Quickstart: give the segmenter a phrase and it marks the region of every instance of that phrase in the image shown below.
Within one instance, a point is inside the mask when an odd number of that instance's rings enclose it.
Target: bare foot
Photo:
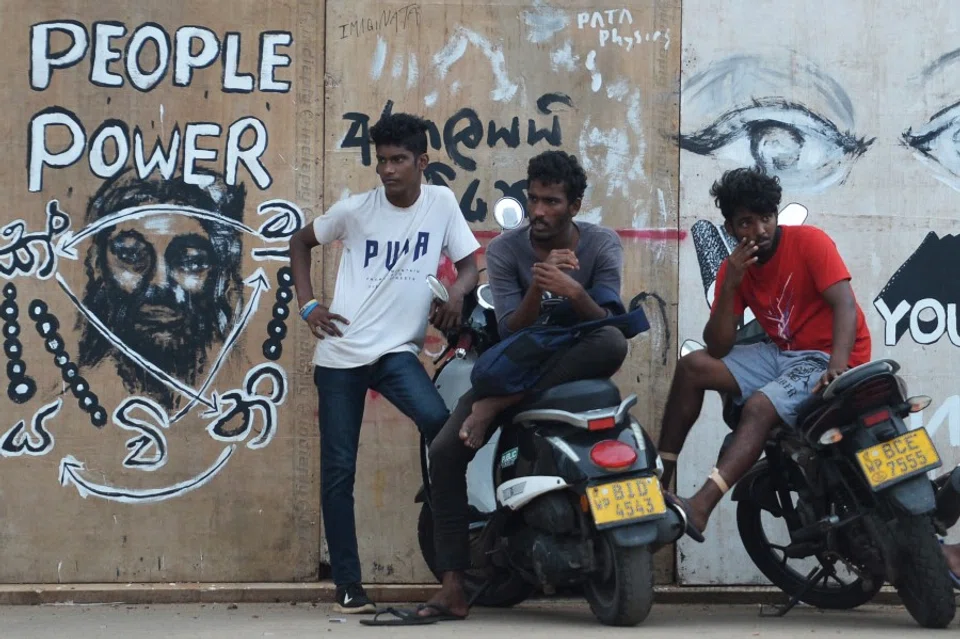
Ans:
[[[686,499],[681,498],[664,487],[664,498],[681,506],[687,515],[689,525],[702,535],[706,528],[709,518],[709,512],[705,512],[694,503],[696,498]]]
[[[464,421],[459,433],[460,437],[469,448],[478,449],[483,445],[487,431],[497,415],[508,407],[517,403],[524,397],[520,393],[512,395],[487,397],[473,402],[471,413]]]
[[[478,449],[483,445],[486,433],[496,413],[488,413],[478,412],[478,404],[475,404],[471,413],[465,420],[460,431],[460,437],[469,448]]]
[[[709,513],[706,513],[697,507],[693,502],[693,500],[687,500],[691,507],[690,510],[690,523],[702,534],[705,532],[709,518]]]
[[[417,614],[422,617],[430,617],[444,614],[439,611],[446,611],[454,615],[466,617],[469,611],[460,574],[449,572],[443,574],[441,589],[425,604],[418,607]]]

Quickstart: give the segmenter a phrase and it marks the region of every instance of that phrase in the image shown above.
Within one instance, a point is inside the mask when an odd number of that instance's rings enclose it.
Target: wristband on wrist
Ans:
[[[320,304],[315,299],[311,299],[300,309],[299,313],[302,319],[306,320],[307,316]]]

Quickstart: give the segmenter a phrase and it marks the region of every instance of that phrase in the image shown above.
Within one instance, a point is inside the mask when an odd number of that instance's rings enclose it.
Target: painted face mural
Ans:
[[[131,392],[146,392],[169,408],[180,404],[182,398],[154,378],[144,378],[136,373],[140,365],[124,355],[124,348],[135,351],[168,374],[192,386],[203,373],[211,349],[221,348],[242,302],[241,254],[242,235],[235,227],[215,220],[217,216],[236,223],[243,221],[245,190],[242,186],[227,187],[219,177],[206,188],[185,183],[182,179],[140,180],[126,173],[106,183],[88,206],[87,221],[90,225],[113,215],[116,222],[99,230],[94,236],[85,261],[88,280],[83,299],[84,306],[123,343],[115,346],[96,326],[86,321],[80,345],[80,366],[95,366],[107,357],[114,361],[125,386]],[[192,218],[191,210],[207,211],[212,219]],[[149,216],[137,217],[159,205],[166,207]]]

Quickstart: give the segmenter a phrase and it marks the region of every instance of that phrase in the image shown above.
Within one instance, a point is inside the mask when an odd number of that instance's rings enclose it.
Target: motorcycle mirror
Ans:
[[[444,284],[434,275],[428,274],[426,278],[427,283],[435,299],[445,303],[449,301],[449,294]]]
[[[493,208],[494,216],[499,226],[504,230],[509,230],[519,227],[523,220],[525,215],[524,209],[522,205],[517,199],[510,197],[502,197],[495,203]]]
[[[791,203],[784,208],[778,215],[778,224],[788,226],[798,226],[804,223],[808,215],[808,209],[804,206],[798,203]]]
[[[494,310],[494,301],[491,287],[487,284],[482,284],[477,290],[477,300],[479,305],[486,310]]]
[[[704,346],[694,340],[687,339],[683,342],[680,348],[680,356],[682,357],[688,354],[704,348]]]

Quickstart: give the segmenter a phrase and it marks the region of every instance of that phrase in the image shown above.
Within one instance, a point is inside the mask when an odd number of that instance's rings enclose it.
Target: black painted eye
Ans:
[[[184,252],[177,256],[177,261],[173,264],[174,268],[190,273],[196,273],[209,270],[210,266],[210,256],[205,250],[194,248],[187,248]]]
[[[165,257],[171,269],[191,274],[203,273],[209,270],[213,263],[213,253],[211,245],[205,237],[195,234],[191,234],[177,237],[172,241],[165,252]]]
[[[873,141],[841,132],[833,122],[802,105],[779,98],[756,99],[748,106],[731,110],[722,115],[711,124],[695,132],[679,136],[682,149],[701,155],[710,155],[733,160],[740,165],[753,165],[765,169],[768,174],[777,175],[784,184],[798,190],[820,190],[842,181],[849,170],[849,162],[864,153]]]
[[[915,133],[911,127],[902,136],[904,143],[919,153],[922,158],[934,162],[938,170],[954,188],[960,188],[960,101],[935,113],[926,124],[919,127]]]
[[[121,262],[129,266],[136,271],[142,273],[149,268],[153,255],[153,249],[139,233],[134,231],[127,231],[119,234],[111,240],[109,247],[112,254]]]

